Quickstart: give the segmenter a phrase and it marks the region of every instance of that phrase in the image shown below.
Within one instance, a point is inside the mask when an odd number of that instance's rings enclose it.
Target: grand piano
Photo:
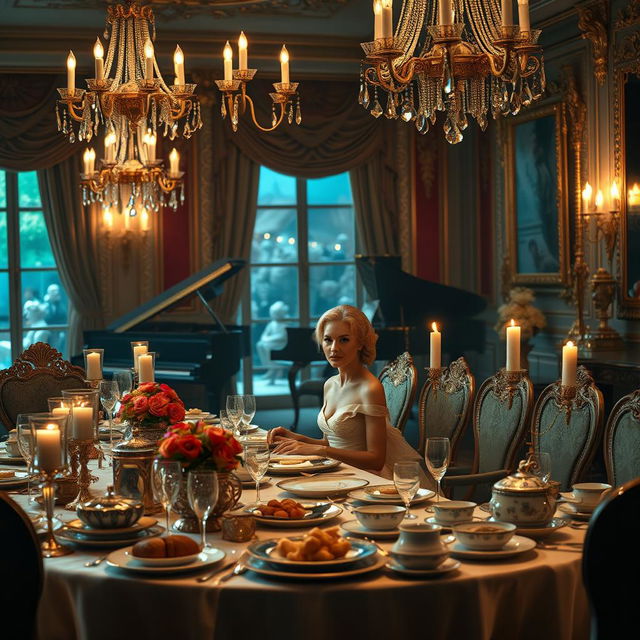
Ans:
[[[171,385],[187,405],[215,412],[222,406],[221,399],[228,391],[231,379],[239,370],[242,357],[250,353],[249,336],[246,328],[225,326],[211,307],[210,302],[222,293],[224,283],[246,265],[244,260],[225,258],[210,265],[111,323],[105,330],[84,331],[85,348],[104,348],[104,373],[132,366],[131,340],[149,340],[149,350],[156,353],[156,380]],[[153,321],[155,316],[187,301],[191,296],[197,296],[212,319],[213,324],[163,322]]]
[[[443,332],[442,350],[451,361],[469,351],[483,352],[485,344],[485,323],[473,317],[486,309],[486,300],[475,293],[423,279],[402,271],[400,256],[356,256],[356,266],[369,300],[366,306],[371,310],[371,319],[378,335],[377,360],[391,360],[408,350],[413,356],[429,353],[429,327],[432,322],[437,322]],[[287,327],[288,341],[285,348],[272,352],[272,360],[289,361],[293,363],[288,373],[288,378],[294,409],[294,430],[297,425],[299,413],[299,396],[305,394],[318,395],[322,393],[323,380],[308,380],[297,386],[296,379],[298,371],[312,362],[325,360],[313,340],[313,329],[301,327]]]

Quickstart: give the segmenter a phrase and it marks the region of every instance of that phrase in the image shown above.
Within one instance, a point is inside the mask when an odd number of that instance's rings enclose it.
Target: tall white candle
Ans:
[[[70,95],[75,92],[75,77],[76,59],[73,51],[69,51],[67,59],[67,88]]]
[[[577,371],[577,362],[578,350],[576,345],[574,345],[572,341],[568,341],[563,347],[562,352],[562,364],[561,385],[569,387],[575,387]]]
[[[286,84],[290,84],[289,67],[289,54],[287,49],[285,45],[283,45],[280,55],[281,71],[281,83]]]
[[[502,12],[502,26],[509,26],[513,25],[513,0],[501,0]]]
[[[518,4],[519,26],[521,32],[529,32],[530,30],[529,0],[518,0]]]
[[[183,52],[177,44],[174,54],[174,62],[175,84],[181,86],[185,85],[184,62],[184,56]]]
[[[70,410],[68,407],[54,407],[51,412],[54,415],[68,415]]]
[[[150,39],[147,39],[144,44],[145,62],[145,80],[149,81],[153,80],[154,74],[154,48],[152,43]]]
[[[179,173],[179,161],[180,159],[178,151],[174,148],[173,148],[169,155],[170,167],[169,176],[176,177]]]
[[[87,354],[87,367],[86,374],[88,380],[98,380],[102,379],[102,375],[101,358],[100,353],[96,352],[92,352]]]
[[[618,211],[620,207],[620,193],[617,182],[614,180],[611,184],[610,188],[611,204],[611,209],[614,211]]]
[[[156,135],[152,131],[148,131],[143,138],[143,140],[146,146],[147,158],[147,162],[154,162],[156,159],[156,147],[157,139]]]
[[[430,368],[441,368],[441,334],[438,330],[437,324],[433,321],[432,326],[432,331],[430,335]]]
[[[520,326],[516,325],[513,319],[511,321],[511,326],[506,327],[506,371],[516,371],[520,370],[520,350],[521,330]]]
[[[231,82],[233,78],[232,57],[232,49],[228,41],[227,41],[223,50],[224,68],[224,82]]]
[[[597,212],[602,211],[604,200],[603,194],[601,189],[598,189],[595,200],[595,209]]]
[[[153,382],[155,381],[154,374],[153,360],[153,356],[149,354],[141,354],[138,359],[138,373],[139,383]]]
[[[452,9],[451,0],[439,0],[438,7],[438,25],[448,25],[452,24],[453,14]]]
[[[71,437],[78,440],[89,440],[94,438],[94,411],[92,407],[79,407],[72,407],[71,416]]]
[[[83,157],[84,173],[86,175],[90,175],[94,173],[95,165],[95,157],[96,157],[94,149],[89,148],[84,151]]]
[[[382,38],[393,38],[393,15],[392,0],[382,0]]]
[[[381,0],[375,0],[373,5],[374,19],[374,40],[382,39],[382,5]]]
[[[100,81],[104,79],[104,50],[101,42],[99,38],[97,38],[93,49],[95,60],[95,80]]]
[[[36,429],[36,454],[38,462],[38,467],[40,471],[52,473],[61,467],[62,462],[61,435],[57,425],[53,424],[49,424],[43,429]]]
[[[133,347],[134,365],[134,369],[137,373],[138,369],[138,362],[139,356],[148,353],[148,345],[134,345]]]
[[[243,31],[242,30],[238,40],[239,60],[239,70],[246,70],[248,67],[248,41]]]

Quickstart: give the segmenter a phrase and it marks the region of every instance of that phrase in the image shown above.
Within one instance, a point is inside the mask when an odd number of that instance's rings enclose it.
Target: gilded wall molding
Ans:
[[[600,87],[604,84],[606,78],[608,65],[608,2],[605,0],[596,0],[598,1],[577,7],[578,17],[578,28],[580,29],[582,38],[591,41],[594,67],[594,74]]]
[[[640,23],[640,0],[631,0],[626,6],[619,10],[616,19],[614,26],[615,30],[620,30]]]

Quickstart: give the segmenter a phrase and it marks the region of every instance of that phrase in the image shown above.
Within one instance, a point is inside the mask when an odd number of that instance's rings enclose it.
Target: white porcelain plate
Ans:
[[[433,569],[411,569],[401,566],[391,559],[386,565],[387,568],[395,572],[408,577],[417,577],[419,578],[434,577],[440,576],[457,570],[460,566],[460,562],[451,558],[448,558],[439,566]]]
[[[593,515],[593,511],[584,512],[578,510],[577,506],[570,503],[564,503],[559,505],[558,509],[562,512],[571,516],[576,519],[580,520],[589,521]]]
[[[300,497],[319,498],[331,496],[332,497],[344,495],[356,489],[359,489],[368,485],[368,480],[355,477],[343,477],[326,475],[328,476],[323,476],[304,478],[297,478],[284,480],[276,484],[278,487],[292,494]]]
[[[114,551],[108,555],[106,561],[108,565],[114,567],[128,571],[139,573],[174,573],[197,570],[210,566],[222,560],[226,555],[224,551],[215,548],[207,550],[198,554],[196,560],[186,565],[174,566],[164,566],[160,567],[143,565],[137,559],[130,555],[132,547],[131,546]]]
[[[291,456],[289,459],[302,461],[296,464],[287,464],[280,462],[279,458],[272,458],[269,464],[269,472],[274,475],[289,475],[301,472],[319,472],[334,469],[341,464],[339,461],[327,458],[322,458],[304,459],[304,456]],[[286,460],[286,456],[281,459]]]
[[[496,550],[486,550],[480,551],[470,549],[460,543],[454,538],[449,547],[451,555],[458,558],[480,560],[495,560],[512,557],[522,554],[535,548],[536,542],[532,539],[517,535],[514,535],[511,539],[503,548]]]
[[[330,505],[319,515],[314,515],[310,511],[307,517],[300,519],[290,519],[256,515],[254,512],[259,506],[255,504],[245,507],[245,511],[253,514],[257,522],[266,526],[280,528],[297,528],[317,525],[321,525],[339,516],[343,510],[338,505]],[[311,509],[320,505],[322,503],[301,503],[306,509]]]
[[[62,528],[56,531],[56,537],[63,541],[72,543],[78,546],[88,548],[116,548],[131,545],[141,540],[161,535],[165,531],[164,527],[158,525],[144,530],[135,535],[127,537],[109,538],[88,538],[82,534],[78,534],[68,529]]]
[[[200,552],[184,556],[155,558],[156,557],[149,558],[137,557],[127,550],[125,553],[133,560],[142,565],[150,567],[165,567],[184,566],[193,563],[199,558]]]
[[[517,527],[516,533],[527,537],[542,538],[547,536],[564,527],[568,524],[567,521],[562,518],[553,518],[549,524],[543,527]],[[486,521],[492,522],[494,518],[490,518]]]
[[[130,527],[114,529],[98,529],[89,527],[83,523],[79,518],[66,523],[66,527],[75,533],[81,534],[87,537],[96,538],[110,538],[126,536],[130,534],[134,535],[157,524],[157,520],[143,515],[135,524]]]
[[[374,498],[369,495],[366,490],[354,490],[349,493],[349,497],[355,500],[376,504],[387,504],[402,505],[404,504],[400,497],[396,497]],[[419,488],[416,494],[410,503],[412,506],[426,501],[435,496],[435,492],[423,488]]]
[[[6,490],[6,489],[22,487],[27,485],[29,481],[29,474],[24,471],[16,471],[14,476],[5,478],[0,478],[0,489]],[[32,474],[31,478],[32,482],[37,480],[37,476]]]
[[[346,533],[361,536],[365,536],[372,539],[379,539],[381,540],[397,538],[400,533],[398,529],[384,530],[372,530],[364,527],[358,520],[354,519],[343,522],[340,526]]]
[[[21,456],[11,456],[7,454],[6,449],[0,449],[0,463],[5,464],[12,464],[25,465],[26,463],[25,459]]]

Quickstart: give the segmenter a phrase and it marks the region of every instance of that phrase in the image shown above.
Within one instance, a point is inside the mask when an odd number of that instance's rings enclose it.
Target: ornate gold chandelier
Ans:
[[[361,44],[366,56],[361,65],[359,103],[375,117],[400,118],[407,122],[413,121],[418,131],[423,134],[435,123],[438,111],[444,112],[445,139],[452,144],[460,142],[468,125],[468,116],[474,117],[483,131],[487,127],[489,111],[493,117],[514,115],[542,95],[546,86],[542,50],[537,43],[541,31],[530,27],[528,0],[518,0],[519,25],[513,24],[513,0],[403,0],[399,23],[393,33],[392,0],[374,0],[375,40]],[[380,93],[386,93],[386,107],[382,106]]]
[[[157,211],[164,205],[176,210],[179,201],[184,201],[183,172],[179,171],[179,156],[176,148],[170,153],[170,168],[166,169],[162,160],[156,158],[156,144],[159,131],[173,141],[179,134],[188,139],[202,124],[199,101],[194,93],[196,84],[185,83],[183,51],[177,45],[174,56],[175,81],[168,87],[161,74],[154,54],[155,24],[152,9],[127,0],[127,5],[107,6],[107,22],[104,36],[109,42],[106,59],[101,41],[97,39],[94,47],[95,77],[87,80],[88,90],[75,88],[75,55],[70,51],[67,61],[67,87],[58,89],[60,97],[56,105],[58,128],[71,141],[91,141],[100,131],[104,131],[104,157],[96,171],[96,155],[93,149],[86,149],[81,184],[84,205],[100,201],[106,210],[127,208],[127,214],[134,217],[141,206],[146,212]]]

